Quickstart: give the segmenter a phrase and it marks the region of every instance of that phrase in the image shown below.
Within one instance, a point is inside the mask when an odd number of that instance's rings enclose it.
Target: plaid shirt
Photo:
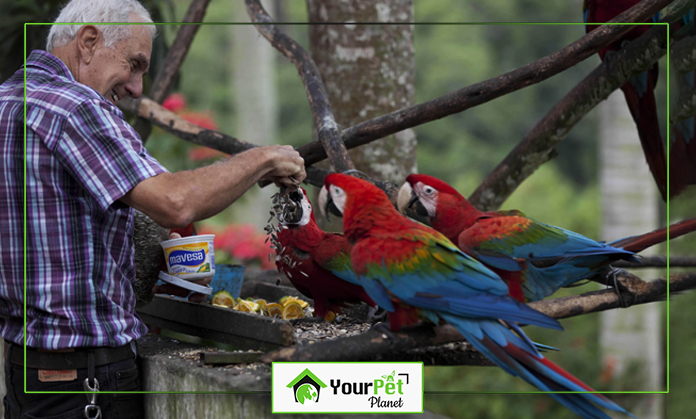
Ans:
[[[23,343],[24,310],[23,201],[26,185],[26,303],[27,346],[49,349],[120,346],[147,333],[146,327],[135,313],[135,298],[132,286],[135,279],[133,234],[134,210],[117,200],[143,180],[166,171],[145,149],[138,135],[126,121],[121,111],[97,91],[76,81],[63,62],[51,54],[36,50],[28,57],[26,67],[26,143],[24,139],[24,83],[21,69],[0,86],[0,248],[0,332],[4,338],[19,344]],[[25,145],[26,149],[26,178],[24,177]]]

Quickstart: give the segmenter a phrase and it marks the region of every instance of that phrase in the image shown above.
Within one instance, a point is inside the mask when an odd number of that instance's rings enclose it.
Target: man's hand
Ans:
[[[158,224],[164,227],[183,227],[194,221],[205,219],[217,214],[232,204],[243,194],[261,180],[269,180],[277,185],[296,186],[306,178],[304,160],[297,151],[290,146],[271,145],[273,146],[255,147],[216,163],[196,169],[171,173],[162,173],[142,181],[121,198],[122,202],[146,214]]]
[[[268,173],[261,179],[271,181],[277,186],[299,186],[302,181],[306,178],[306,174],[304,164],[304,160],[300,155],[293,147],[288,145],[283,146],[275,145],[269,146],[261,147],[268,156],[268,160],[272,166]]]
[[[188,301],[199,303],[203,302],[208,296],[204,294],[191,292],[190,290],[171,284],[166,283],[161,285],[155,285],[152,290],[153,293],[158,294],[164,294],[173,295],[181,297],[188,297]],[[202,286],[209,285],[212,280],[212,276],[207,278],[189,281]],[[177,233],[170,233],[169,240],[181,238],[181,235]],[[166,272],[166,265],[161,269]]]

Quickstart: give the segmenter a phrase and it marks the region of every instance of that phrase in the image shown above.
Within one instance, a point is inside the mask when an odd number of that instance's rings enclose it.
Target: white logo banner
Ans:
[[[375,362],[323,363],[277,363],[272,363],[272,413],[376,413],[380,412],[423,413],[423,362],[395,362],[391,363]]]

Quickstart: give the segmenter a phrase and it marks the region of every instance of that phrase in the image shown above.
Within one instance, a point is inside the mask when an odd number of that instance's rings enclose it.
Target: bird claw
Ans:
[[[618,279],[618,275],[630,275],[626,270],[620,268],[616,268],[609,266],[608,271],[605,275],[606,281],[606,285],[612,287],[617,294],[619,302],[620,308],[627,308],[628,304],[623,299],[621,291],[624,287],[620,283]]]
[[[369,308],[367,316],[367,322],[370,323],[374,323],[385,320],[388,314],[387,310],[382,309],[378,306],[374,306]],[[381,314],[376,314],[380,312],[381,311]]]

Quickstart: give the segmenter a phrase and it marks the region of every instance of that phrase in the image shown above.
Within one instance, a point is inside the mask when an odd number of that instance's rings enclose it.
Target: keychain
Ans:
[[[84,414],[86,419],[99,419],[101,416],[101,411],[100,406],[96,405],[97,396],[99,391],[99,384],[98,380],[94,377],[94,387],[89,386],[89,378],[85,378],[84,385],[85,390],[92,393],[85,394],[89,403],[85,407]]]

